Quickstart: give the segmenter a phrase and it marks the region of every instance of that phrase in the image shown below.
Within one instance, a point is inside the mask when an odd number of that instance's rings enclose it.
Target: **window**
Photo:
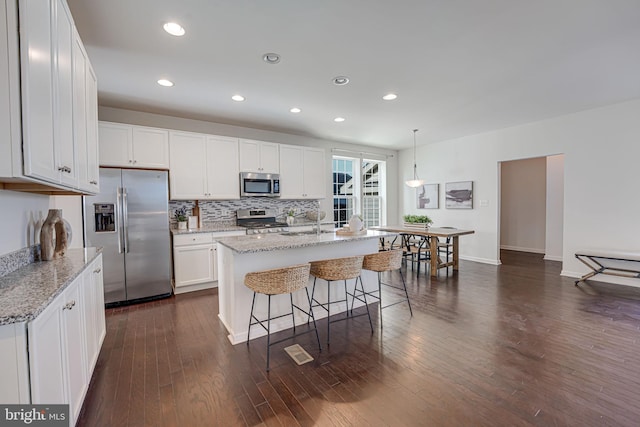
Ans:
[[[375,160],[333,156],[333,186],[334,208],[334,222],[336,227],[341,227],[346,224],[354,213],[361,214],[366,228],[382,224],[386,213],[384,200],[386,179],[384,174],[386,162]]]

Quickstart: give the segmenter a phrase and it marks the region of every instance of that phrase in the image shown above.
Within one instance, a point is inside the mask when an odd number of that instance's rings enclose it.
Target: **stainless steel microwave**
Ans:
[[[240,193],[241,197],[280,197],[280,179],[279,174],[271,174],[247,172],[240,172]]]

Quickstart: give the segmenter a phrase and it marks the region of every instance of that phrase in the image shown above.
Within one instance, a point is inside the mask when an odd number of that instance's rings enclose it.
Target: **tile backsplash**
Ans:
[[[236,211],[240,209],[276,209],[278,213],[283,217],[288,210],[294,209],[297,214],[303,214],[308,211],[317,211],[319,206],[319,200],[285,200],[265,198],[245,198],[236,200],[204,201],[198,201],[203,223],[217,221],[223,221],[236,222]],[[187,214],[191,214],[191,209],[195,206],[195,201],[169,201],[169,212],[171,224],[175,222],[174,213],[176,209],[185,207]]]

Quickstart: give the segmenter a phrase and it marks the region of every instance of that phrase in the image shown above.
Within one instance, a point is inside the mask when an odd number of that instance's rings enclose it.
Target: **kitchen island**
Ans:
[[[219,273],[218,277],[219,317],[229,333],[228,338],[232,344],[246,342],[253,292],[244,285],[244,275],[252,272],[295,265],[312,261],[370,254],[378,251],[378,240],[382,237],[393,236],[397,233],[378,231],[368,231],[365,235],[341,236],[332,232],[314,233],[266,234],[230,237],[219,240],[217,250]],[[272,317],[290,312],[289,296],[279,295],[272,299]],[[377,277],[375,273],[363,270],[362,277],[364,286],[367,291],[377,290]],[[286,316],[271,322],[272,332],[292,328],[291,317]],[[256,301],[255,313],[260,318],[266,318],[266,297],[259,295]],[[317,286],[316,299],[326,302],[326,282],[320,280]],[[294,295],[294,303],[302,307],[309,307],[305,292],[299,292]],[[331,286],[332,295],[344,295],[344,283],[333,282]],[[346,303],[332,304],[331,313],[336,314],[346,310]],[[266,335],[266,331],[261,328],[252,328],[251,339]],[[296,324],[307,323],[307,317],[296,312]],[[326,311],[317,308],[313,311],[317,319],[327,316]],[[348,288],[351,293],[354,286],[354,281],[348,281]],[[310,293],[314,278],[310,277],[308,289]],[[363,305],[356,300],[355,307]]]

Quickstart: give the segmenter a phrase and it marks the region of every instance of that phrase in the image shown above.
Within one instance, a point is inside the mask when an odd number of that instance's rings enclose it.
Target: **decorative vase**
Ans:
[[[353,214],[349,221],[349,227],[350,231],[355,232],[356,232],[360,231],[364,229],[364,224],[362,220],[359,216]]]
[[[187,221],[178,221],[178,229],[181,230],[186,230],[187,228]]]
[[[50,209],[47,217],[42,226],[40,234],[41,258],[43,261],[47,261],[64,256],[66,250],[68,245],[68,232],[65,225],[65,222],[62,218],[62,209]]]
[[[286,218],[286,222],[289,226],[293,225],[295,221],[295,217],[293,216],[287,216]]]

